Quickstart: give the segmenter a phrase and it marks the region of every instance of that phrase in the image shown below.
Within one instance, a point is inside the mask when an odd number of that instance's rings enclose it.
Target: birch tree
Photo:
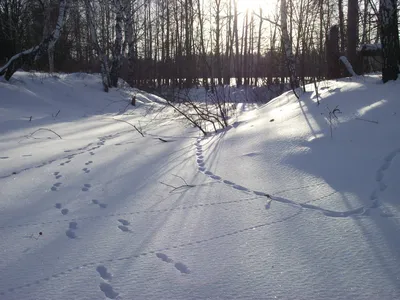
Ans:
[[[113,0],[113,4],[115,11],[115,40],[112,53],[112,62],[110,74],[111,85],[114,87],[118,87],[118,80],[122,63],[122,27],[124,7],[120,0]]]
[[[59,0],[59,14],[57,23],[55,28],[47,37],[43,39],[41,43],[27,50],[21,52],[13,56],[0,70],[0,76],[4,76],[5,80],[9,80],[17,70],[26,64],[30,65],[34,62],[38,60],[43,55],[48,52],[50,48],[54,50],[55,45],[60,36],[61,30],[64,24],[67,8],[67,0]]]

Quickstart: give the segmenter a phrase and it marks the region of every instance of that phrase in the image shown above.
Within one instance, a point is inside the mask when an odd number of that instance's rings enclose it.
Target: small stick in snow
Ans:
[[[165,142],[171,142],[174,140],[166,140],[162,138],[158,138],[160,141]]]
[[[44,131],[49,131],[53,133],[59,137],[61,140],[62,138],[62,137],[54,131],[50,129],[44,128],[40,128],[30,134],[30,137],[34,136],[32,135],[39,131],[46,130]]]
[[[171,193],[179,189],[184,188],[191,188],[196,186],[194,185],[187,184],[186,180],[180,176],[173,174],[172,175],[174,176],[181,179],[185,184],[177,187],[170,185],[160,181],[160,183],[173,189],[169,192]]]
[[[57,118],[58,114],[59,116],[60,110],[58,110],[58,111],[54,116],[52,113],[53,119]]]

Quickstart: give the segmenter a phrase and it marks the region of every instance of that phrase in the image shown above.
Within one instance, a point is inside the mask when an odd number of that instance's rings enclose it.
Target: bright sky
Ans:
[[[276,4],[276,0],[238,0],[238,11],[243,12],[245,12],[247,8],[249,11],[254,10],[258,12],[260,5],[263,9],[263,14],[266,15],[270,12],[275,10]]]

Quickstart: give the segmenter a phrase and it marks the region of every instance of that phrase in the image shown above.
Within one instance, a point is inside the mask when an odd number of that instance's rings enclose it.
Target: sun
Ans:
[[[264,11],[268,10],[268,5],[270,5],[272,1],[270,0],[237,0],[238,10],[240,12],[244,12],[247,10],[249,10],[249,12],[253,11],[258,12],[261,7],[263,10]]]

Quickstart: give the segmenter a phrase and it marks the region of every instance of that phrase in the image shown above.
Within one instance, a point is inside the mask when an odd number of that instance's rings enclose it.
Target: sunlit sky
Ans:
[[[275,10],[276,6],[276,0],[238,0],[238,11],[241,12],[245,12],[247,8],[249,11],[253,10],[258,12],[260,7],[263,9],[263,14],[268,15],[270,12]]]

